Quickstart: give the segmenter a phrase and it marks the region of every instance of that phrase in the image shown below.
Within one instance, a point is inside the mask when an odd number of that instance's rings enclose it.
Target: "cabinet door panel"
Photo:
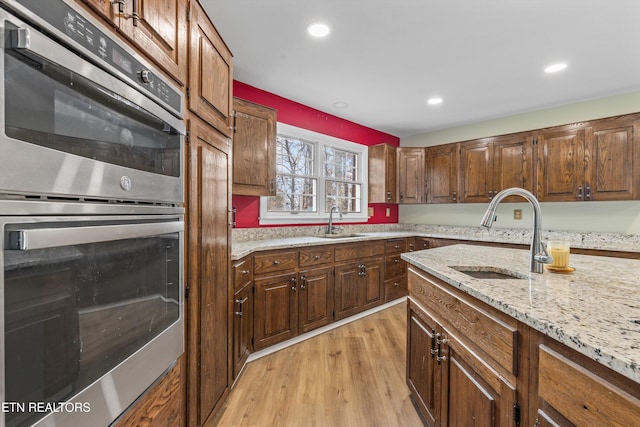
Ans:
[[[197,1],[190,1],[191,16],[190,27],[189,88],[188,105],[189,109],[227,136],[231,136],[232,88],[232,56],[222,39]]]
[[[474,202],[487,203],[491,198],[492,182],[491,151],[491,146],[489,142],[484,141],[469,143],[462,143],[460,153],[462,166],[462,188],[463,192],[460,196],[460,201],[466,203]]]
[[[420,148],[399,148],[397,153],[398,161],[398,180],[399,202],[407,204],[412,203],[423,203],[424,199],[424,149]]]
[[[493,145],[493,164],[494,176],[492,186],[492,196],[505,189],[515,187],[523,188],[531,192],[535,191],[533,180],[534,175],[532,149],[532,138],[531,134],[516,134],[495,138],[492,143]],[[512,201],[523,201],[523,199],[516,196]]]
[[[383,265],[382,261],[367,261],[365,264],[364,274],[361,281],[362,290],[361,294],[362,298],[360,305],[363,311],[383,303],[384,297],[384,284]]]
[[[638,183],[634,184],[633,179],[634,149],[638,150],[633,143],[633,126],[628,126],[608,129],[588,128],[586,137],[589,142],[587,156],[587,169],[585,186],[586,196],[590,196],[588,200],[626,200],[633,199],[637,190]]]
[[[298,301],[299,307],[299,332],[304,333],[314,329],[328,324],[333,321],[334,288],[333,273],[333,267],[327,267],[304,271],[300,272],[300,281]]]
[[[579,200],[579,194],[584,194],[583,184],[584,180],[584,142],[585,134],[584,129],[569,129],[550,131],[538,134],[538,200],[543,201],[574,201]]]
[[[358,264],[349,264],[335,267],[335,319],[338,320],[345,318],[360,311],[359,298],[359,285],[361,277],[361,271]]]
[[[439,369],[435,357],[431,350],[434,348],[436,328],[435,322],[423,313],[416,312],[410,306],[408,310],[407,365],[407,384],[418,409],[430,427],[437,425],[436,421],[439,417],[440,385]]]
[[[254,283],[255,287],[254,312],[254,348],[258,350],[294,337],[296,333],[297,317],[297,293],[296,273],[263,278],[256,278]]]
[[[379,144],[369,148],[368,161],[368,177],[369,203],[397,203],[397,175],[396,171],[397,155],[397,148],[388,144]]]
[[[449,144],[441,146],[435,147],[430,147],[427,152],[427,183],[426,187],[428,203],[456,203],[458,198],[458,160],[459,156],[458,152],[459,148],[459,144]]]
[[[240,290],[236,292],[234,296],[233,339],[233,378],[236,378],[246,361],[251,351],[251,340],[253,336],[253,310],[252,285],[250,281]]]

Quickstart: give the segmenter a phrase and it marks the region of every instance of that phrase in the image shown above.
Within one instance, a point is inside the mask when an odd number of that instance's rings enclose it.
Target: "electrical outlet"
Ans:
[[[369,217],[373,217],[374,215],[374,208],[372,207],[368,207],[368,215]]]
[[[386,210],[386,217],[390,217],[391,216],[391,212],[389,207],[387,207]]]
[[[516,220],[521,220],[522,218],[522,209],[514,209],[514,213],[513,218]]]

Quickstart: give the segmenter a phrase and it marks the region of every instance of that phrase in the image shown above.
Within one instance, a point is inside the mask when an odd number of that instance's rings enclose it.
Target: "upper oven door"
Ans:
[[[71,198],[179,204],[183,202],[183,152],[185,128],[183,122],[139,91],[77,55],[8,13],[0,9],[0,23],[2,50],[0,57],[0,171],[0,193]],[[115,50],[104,54],[115,55]]]

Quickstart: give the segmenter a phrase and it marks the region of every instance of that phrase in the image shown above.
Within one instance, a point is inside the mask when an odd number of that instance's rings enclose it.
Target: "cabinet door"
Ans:
[[[123,34],[149,58],[155,62],[180,84],[186,84],[187,68],[187,28],[185,24],[187,19],[187,0],[131,0],[124,3],[126,11],[124,16],[120,20],[118,29]]]
[[[427,203],[457,203],[458,199],[459,148],[459,144],[448,144],[443,146],[429,147],[427,151],[426,158],[427,169],[426,176],[427,181],[426,185]]]
[[[533,153],[532,142],[533,137],[532,133],[526,133],[524,134],[515,134],[494,138],[492,142],[493,158],[493,167],[492,196],[505,189],[515,187],[523,188],[535,194],[534,181]],[[504,199],[507,201],[525,201],[520,196],[513,196],[515,197]]]
[[[362,263],[352,263],[350,264],[335,266],[335,319],[339,320],[360,312],[360,307],[359,288],[362,275]]]
[[[268,196],[275,195],[275,176],[276,110],[240,99],[234,97],[233,156],[234,167],[233,174],[233,195]]]
[[[233,69],[231,53],[203,10],[198,1],[190,1],[190,10],[189,69],[187,99],[189,109],[227,136],[231,136],[232,98],[232,75]]]
[[[442,338],[447,343],[441,345],[441,352],[445,357],[442,362],[442,415],[441,419],[442,425],[459,426],[466,426],[470,425],[482,427],[515,426],[515,421],[513,417],[513,408],[516,403],[516,392],[515,387],[506,382],[500,374],[492,369],[479,356],[472,352],[450,333],[443,329]]]
[[[327,325],[333,321],[334,287],[333,267],[311,269],[299,272],[299,290],[298,294],[299,316],[299,333],[304,333],[319,327]]]
[[[430,427],[439,426],[440,396],[440,370],[437,364],[435,350],[436,331],[437,325],[430,317],[421,312],[414,311],[409,304],[408,309],[407,350],[407,361],[406,365],[407,371],[407,384],[417,408]]]
[[[368,157],[369,203],[398,203],[397,188],[397,175],[396,171],[397,155],[397,148],[388,144],[381,144],[369,147]]]
[[[190,171],[188,195],[189,237],[188,263],[187,267],[190,287],[188,324],[189,379],[189,394],[195,398],[189,399],[190,424],[201,425],[206,421],[229,388],[229,328],[231,317],[228,273],[230,269],[230,226],[229,221],[230,191],[230,141],[204,123],[191,119],[189,129],[191,137],[187,145]]]
[[[369,260],[363,263],[364,267],[362,276],[361,277],[361,289],[360,294],[362,299],[360,303],[361,311],[369,309],[379,305],[384,301],[384,263],[382,259],[378,259],[374,260]]]
[[[569,201],[584,200],[584,160],[585,154],[584,150],[585,136],[584,128],[564,127],[541,131],[537,134],[538,184],[537,196],[539,201]]]
[[[424,184],[424,148],[398,148],[398,181],[399,203],[410,204],[422,203],[425,201],[424,196],[425,191]]]
[[[619,119],[601,121],[587,128],[585,137],[587,149],[584,194],[584,199],[600,201],[609,200],[631,200],[639,198],[640,174],[640,165],[637,160],[640,156],[640,146],[634,142],[634,122],[623,117]],[[636,127],[640,126],[640,121],[636,122]]]
[[[294,337],[297,333],[297,295],[298,289],[296,273],[292,273],[270,277],[255,278],[254,313],[254,349],[259,350]]]
[[[462,194],[460,194],[460,202],[469,203],[473,202],[486,203],[492,199],[493,195],[493,171],[491,162],[492,156],[492,147],[489,140],[480,140],[476,141],[462,143],[460,147],[462,190]]]
[[[233,305],[234,309],[233,318],[233,378],[235,379],[244,365],[252,349],[251,342],[253,335],[253,312],[252,283],[249,282],[234,294],[234,298]]]
[[[118,27],[120,20],[120,14],[118,10],[118,5],[111,0],[76,0],[87,5],[91,10],[95,12],[103,18],[109,24],[114,27]],[[123,11],[124,14],[124,8]]]

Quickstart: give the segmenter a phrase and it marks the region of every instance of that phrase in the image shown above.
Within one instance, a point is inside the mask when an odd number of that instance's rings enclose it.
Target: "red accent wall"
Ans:
[[[238,81],[234,81],[233,89],[235,97],[258,103],[276,109],[278,122],[287,124],[331,136],[369,146],[385,142],[399,147],[400,140],[398,137],[334,116]],[[259,227],[259,197],[234,195],[232,199],[233,205],[236,209],[236,228],[242,228]],[[392,223],[398,223],[398,206],[394,204],[368,204],[374,208],[374,215],[368,219],[368,224]],[[390,209],[390,216],[386,217],[386,208]]]

